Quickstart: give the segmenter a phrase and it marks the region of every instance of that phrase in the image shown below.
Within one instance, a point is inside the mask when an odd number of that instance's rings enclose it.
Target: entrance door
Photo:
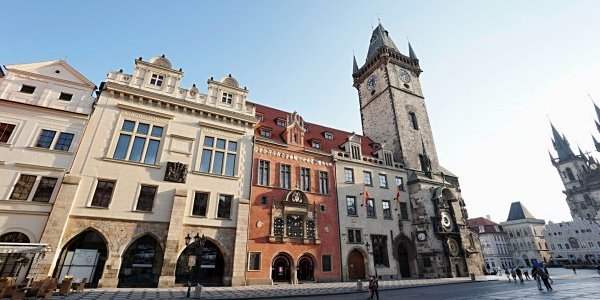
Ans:
[[[162,252],[158,243],[153,237],[147,235],[138,239],[128,248],[123,257],[123,261],[119,275],[119,280],[118,287],[131,288],[153,288],[157,287],[162,265]]]
[[[176,272],[175,283],[184,283],[191,282],[193,285],[197,283],[206,286],[223,286],[224,264],[224,258],[218,247],[208,239],[201,248],[199,242],[195,242],[186,247],[178,259],[177,263]]]
[[[271,277],[274,282],[285,282],[289,283],[291,280],[291,263],[288,257],[280,254],[274,258],[272,266],[272,272]]]
[[[410,271],[410,267],[408,257],[408,253],[405,246],[401,244],[398,249],[398,254],[400,273],[402,278],[408,278],[411,276]]]
[[[349,278],[350,280],[365,279],[365,264],[363,255],[357,250],[350,251],[348,258],[348,266]]]
[[[314,264],[313,259],[309,256],[306,255],[301,257],[298,263],[298,280],[301,281],[314,281]]]
[[[75,237],[65,245],[61,252],[57,266],[54,272],[54,277],[62,279],[67,275],[71,275],[78,281],[86,279],[87,283],[86,286],[96,288],[102,275],[107,255],[107,245],[103,237],[96,230],[88,229]]]

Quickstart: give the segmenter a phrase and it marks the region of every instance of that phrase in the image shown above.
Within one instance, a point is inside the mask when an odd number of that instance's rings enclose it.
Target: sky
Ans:
[[[551,147],[549,119],[567,136],[575,151],[577,145],[595,155],[591,134],[600,137],[594,126],[594,109],[588,94],[600,101],[600,87],[597,80],[600,74],[599,1],[316,1],[10,1],[3,4],[0,64],[7,64],[64,59],[98,85],[109,71],[121,69],[131,72],[135,58],[165,54],[176,67],[184,70],[183,86],[188,87],[195,83],[205,90],[208,77],[220,78],[230,73],[249,89],[251,101],[299,113],[308,121],[349,131],[361,132],[357,92],[352,86],[352,55],[356,55],[360,66],[364,62],[372,30],[380,19],[401,52],[407,54],[407,40],[411,42],[424,72],[420,78],[441,164],[460,176],[462,193],[471,217],[490,215],[497,222],[506,220],[511,201],[521,201],[536,217],[557,222],[571,219],[565,200],[562,183],[548,156]]]

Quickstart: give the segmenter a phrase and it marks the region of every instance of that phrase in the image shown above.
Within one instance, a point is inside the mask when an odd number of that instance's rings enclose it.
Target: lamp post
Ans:
[[[198,262],[202,263],[201,262],[201,257],[205,242],[206,242],[206,238],[203,233],[201,237],[197,232],[193,238],[194,242],[191,244],[197,244],[197,246],[193,249],[193,253],[196,258],[195,260],[196,268],[194,269],[194,273],[196,279],[199,271]],[[188,270],[189,268],[187,285],[188,287],[186,297],[190,298],[191,289],[192,281],[192,271],[193,267],[190,261],[188,255]],[[186,247],[190,245],[192,238],[188,232],[185,238]]]
[[[367,241],[365,245],[367,249],[367,253],[371,255],[373,262],[374,269],[375,273],[375,276],[378,280],[378,276],[377,269],[374,259],[374,256],[372,251],[370,251],[370,248],[371,246],[368,241]]]

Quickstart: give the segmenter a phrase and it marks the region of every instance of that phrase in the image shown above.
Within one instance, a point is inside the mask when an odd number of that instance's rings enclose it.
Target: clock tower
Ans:
[[[422,71],[415,53],[409,43],[409,56],[404,55],[400,52],[383,26],[379,24],[373,31],[365,63],[359,68],[354,57],[353,76],[354,86],[358,91],[363,130],[365,135],[380,143],[384,143],[391,146],[394,152],[394,160],[401,163],[408,169],[421,171],[428,173],[440,171],[431,129],[419,78]]]

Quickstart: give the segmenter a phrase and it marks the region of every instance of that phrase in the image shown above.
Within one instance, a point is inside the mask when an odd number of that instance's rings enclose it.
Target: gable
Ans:
[[[7,65],[6,68],[9,72],[26,73],[37,75],[47,78],[56,79],[90,87],[90,88],[94,88],[95,84],[89,80],[63,60],[57,60],[53,61],[49,61],[26,64]]]

